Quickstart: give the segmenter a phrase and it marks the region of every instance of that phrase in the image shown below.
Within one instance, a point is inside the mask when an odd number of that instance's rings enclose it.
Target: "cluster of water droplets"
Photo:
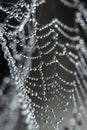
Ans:
[[[73,28],[66,25],[56,18],[54,18],[49,23],[45,25],[41,25],[38,21],[36,16],[37,8],[43,4],[46,4],[46,1],[42,0],[41,1],[35,0],[30,1],[30,4],[27,4],[24,0],[20,0],[15,4],[7,2],[5,6],[2,2],[0,6],[0,11],[5,12],[6,17],[2,23],[0,23],[0,43],[2,47],[3,53],[4,51],[4,56],[8,62],[9,67],[11,75],[14,80],[16,88],[19,103],[22,110],[22,113],[25,117],[25,122],[27,125],[28,130],[41,129],[41,130],[46,129],[52,129],[57,130],[59,129],[59,125],[63,120],[63,115],[67,110],[70,102],[73,102],[74,107],[73,109],[74,113],[78,113],[80,111],[83,116],[87,119],[87,112],[86,110],[87,98],[87,49],[85,44],[85,40],[80,35],[80,28],[78,28],[78,23],[86,33],[87,24],[86,23],[87,15],[85,7],[78,1],[73,0],[72,2],[68,2],[68,0],[59,0],[66,6],[70,7],[77,9],[75,23],[77,26]],[[63,37],[65,41],[61,41],[61,37]]]

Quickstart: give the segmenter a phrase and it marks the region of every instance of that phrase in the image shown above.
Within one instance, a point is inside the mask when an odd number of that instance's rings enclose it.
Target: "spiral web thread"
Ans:
[[[15,80],[16,88],[21,109],[22,109],[22,113],[25,117],[25,122],[29,130],[39,129],[43,130],[44,129],[55,129],[55,130],[59,129],[59,125],[63,119],[63,115],[66,111],[71,101],[73,101],[74,108],[73,111],[76,112],[81,112],[86,119],[87,111],[86,112],[87,95],[87,49],[85,44],[85,40],[80,35],[80,28],[76,27],[72,28],[66,25],[60,21],[56,18],[52,19],[52,21],[45,25],[41,25],[38,21],[36,16],[37,8],[43,4],[46,4],[46,1],[42,0],[42,1],[35,0],[30,1],[30,4],[27,4],[25,1],[21,0],[14,4],[12,3],[1,3],[0,8],[1,12],[5,13],[6,17],[0,24],[0,44],[2,45],[2,49],[4,53],[4,57],[7,59],[12,78]],[[77,10],[76,13],[75,24],[77,25],[79,24],[86,34],[87,25],[86,24],[87,15],[85,7],[78,0],[74,0],[70,2],[67,0],[60,0],[60,2],[71,9],[71,7]],[[61,37],[63,37],[65,41],[61,41]]]

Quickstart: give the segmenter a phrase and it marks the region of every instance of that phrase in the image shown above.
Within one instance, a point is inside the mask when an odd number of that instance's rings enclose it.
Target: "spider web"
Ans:
[[[72,28],[66,25],[56,18],[54,18],[47,24],[45,25],[39,24],[36,16],[37,8],[46,2],[43,0],[39,2],[38,1],[34,1],[29,4],[22,0],[21,0],[14,4],[12,3],[1,3],[0,10],[2,14],[5,14],[5,18],[1,21],[0,25],[1,35],[0,34],[1,40],[2,49],[4,52],[5,58],[7,59],[12,77],[16,80],[16,87],[21,108],[22,108],[22,114],[25,115],[25,122],[28,126],[28,129],[42,129],[40,130],[47,129],[55,129],[55,130],[59,129],[59,125],[63,120],[63,114],[67,111],[69,104],[73,101],[74,108],[73,111],[76,112],[80,111],[86,117],[86,112],[87,88],[87,63],[86,65],[87,57],[87,51],[84,39],[80,35],[80,30],[78,27]],[[86,25],[85,20],[82,21],[81,19],[83,16],[82,11],[77,8],[76,23],[77,25],[80,21],[80,25],[82,25],[81,22]],[[73,5],[73,7],[77,7],[73,4],[65,0],[64,4],[70,7]],[[83,25],[84,32],[86,28]],[[83,101],[84,98],[84,103]]]

